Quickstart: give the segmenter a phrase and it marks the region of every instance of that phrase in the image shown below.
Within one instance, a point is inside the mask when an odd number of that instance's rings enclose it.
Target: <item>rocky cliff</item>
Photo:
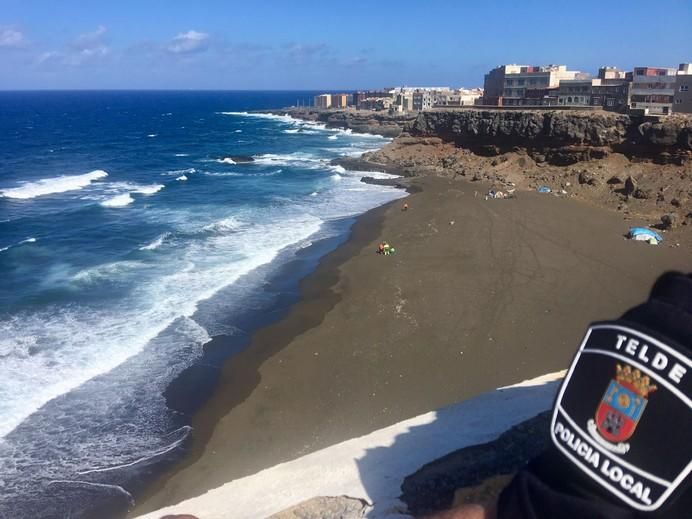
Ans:
[[[410,135],[420,137],[438,137],[457,146],[469,149],[480,155],[491,156],[522,148],[537,162],[546,162],[557,165],[569,165],[586,160],[603,158],[610,153],[621,153],[630,158],[637,157],[649,159],[661,164],[682,164],[692,159],[692,118],[681,116],[672,116],[659,120],[599,111],[593,112],[569,111],[534,111],[484,110],[466,109],[422,112],[406,129]]]

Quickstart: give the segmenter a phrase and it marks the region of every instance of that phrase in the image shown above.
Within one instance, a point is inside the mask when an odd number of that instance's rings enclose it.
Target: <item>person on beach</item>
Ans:
[[[405,202],[403,205],[402,210],[403,211],[407,211],[409,207],[408,205],[409,204]]]
[[[432,515],[427,519],[626,519],[663,518],[680,519],[692,516],[692,276],[669,272],[656,281],[646,302],[629,310],[618,320],[593,323],[588,329],[556,398],[550,428],[550,439],[548,449],[518,472],[492,506],[467,505]]]

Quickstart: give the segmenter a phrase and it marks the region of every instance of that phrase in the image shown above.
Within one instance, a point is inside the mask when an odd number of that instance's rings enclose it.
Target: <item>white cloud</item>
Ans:
[[[100,25],[93,31],[85,33],[78,36],[67,45],[64,50],[54,51],[47,51],[38,56],[36,60],[37,64],[54,63],[71,66],[79,66],[87,63],[94,62],[109,55],[111,51],[106,42],[105,36],[107,31],[106,27]]]
[[[99,25],[95,31],[84,33],[80,35],[72,42],[70,46],[77,51],[94,51],[94,50],[107,48],[104,41],[104,37],[107,31],[106,27]]]
[[[202,52],[208,48],[209,34],[200,32],[193,30],[186,31],[188,32],[178,34],[175,38],[173,38],[166,48],[170,52],[176,54],[184,54]]]
[[[16,29],[9,27],[0,27],[0,48],[18,48],[23,46],[26,42],[23,33]]]

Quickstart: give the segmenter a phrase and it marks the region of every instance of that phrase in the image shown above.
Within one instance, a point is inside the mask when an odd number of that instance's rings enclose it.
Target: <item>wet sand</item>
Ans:
[[[482,185],[431,177],[413,181],[423,189],[407,198],[410,209],[404,212],[400,201],[367,213],[356,222],[351,239],[328,256],[302,284],[303,297],[283,319],[256,332],[249,347],[226,363],[215,395],[194,418],[194,444],[189,458],[158,481],[140,501],[133,516],[193,497],[226,482],[494,388],[567,367],[588,322],[615,317],[645,298],[654,279],[667,269],[692,270],[690,240],[678,247],[652,246],[623,239],[628,227],[641,222],[625,222],[618,214],[577,201],[529,192],[509,200],[483,200]],[[389,240],[397,254],[385,257],[374,253],[379,240]]]

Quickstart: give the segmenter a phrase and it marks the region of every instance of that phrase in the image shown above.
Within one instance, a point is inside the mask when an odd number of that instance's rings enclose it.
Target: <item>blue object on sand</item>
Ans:
[[[542,185],[544,186],[540,186],[537,188],[537,192],[542,193],[550,193],[551,191],[551,189],[547,186],[546,186]]]
[[[657,243],[663,242],[663,237],[654,231],[647,228],[639,227],[634,227],[629,230],[628,234],[628,238],[640,241],[649,241],[650,244],[652,239]]]

